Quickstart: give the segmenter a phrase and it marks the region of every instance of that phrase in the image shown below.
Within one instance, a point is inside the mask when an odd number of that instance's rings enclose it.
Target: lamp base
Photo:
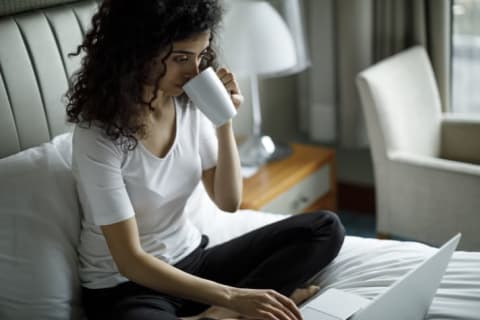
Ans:
[[[239,153],[242,166],[253,167],[258,167],[270,161],[279,160],[289,156],[292,152],[291,147],[285,143],[274,142],[269,136],[254,136],[247,139],[239,148]]]
[[[275,146],[275,150],[273,154],[271,154],[267,161],[267,162],[280,160],[290,156],[293,152],[292,148],[288,143],[277,141],[274,142]]]

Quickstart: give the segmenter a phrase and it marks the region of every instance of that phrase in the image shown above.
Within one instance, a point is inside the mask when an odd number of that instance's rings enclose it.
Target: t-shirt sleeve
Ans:
[[[202,170],[206,170],[215,167],[217,163],[218,151],[218,143],[214,125],[200,112],[199,131],[199,149],[202,166]]]
[[[93,126],[87,129],[76,126],[73,137],[72,171],[76,180],[79,197],[82,208],[86,221],[98,226],[111,224],[125,220],[134,216],[135,213],[127,192],[126,187],[121,172],[123,153],[120,146],[116,144],[109,138],[102,134],[102,130]]]

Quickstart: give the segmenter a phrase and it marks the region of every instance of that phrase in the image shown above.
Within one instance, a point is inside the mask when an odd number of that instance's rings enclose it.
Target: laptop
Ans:
[[[319,294],[311,298],[302,305],[300,309],[304,320],[382,320],[386,319],[393,320],[410,320],[423,319],[427,313],[448,264],[461,238],[461,234],[457,234],[441,247],[438,251],[397,281],[386,291],[372,300],[357,295],[333,288]]]

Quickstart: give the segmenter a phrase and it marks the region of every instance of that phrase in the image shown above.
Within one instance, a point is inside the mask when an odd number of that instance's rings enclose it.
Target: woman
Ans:
[[[83,213],[79,253],[83,300],[88,319],[174,319],[178,316],[200,318],[246,317],[264,319],[297,320],[302,318],[295,303],[310,297],[316,288],[298,288],[337,255],[343,241],[343,227],[334,214],[325,212],[296,216],[260,229],[223,244],[207,249],[208,239],[198,231],[185,214],[185,204],[195,187],[202,181],[209,195],[219,208],[233,212],[239,208],[242,186],[238,154],[231,121],[216,129],[189,101],[181,87],[205,67],[215,66],[215,54],[212,47],[222,11],[217,0],[105,0],[92,20],[92,27],[76,54],[83,50],[85,55],[68,94],[67,119],[76,124],[73,140],[73,169]],[[243,99],[233,73],[221,67],[217,72],[238,109]]]

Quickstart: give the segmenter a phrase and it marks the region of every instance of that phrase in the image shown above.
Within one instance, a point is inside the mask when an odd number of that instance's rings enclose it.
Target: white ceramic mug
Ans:
[[[237,112],[229,94],[221,81],[213,69],[209,67],[188,81],[183,87],[184,90],[188,96],[192,101],[217,128],[222,125],[235,116]]]

